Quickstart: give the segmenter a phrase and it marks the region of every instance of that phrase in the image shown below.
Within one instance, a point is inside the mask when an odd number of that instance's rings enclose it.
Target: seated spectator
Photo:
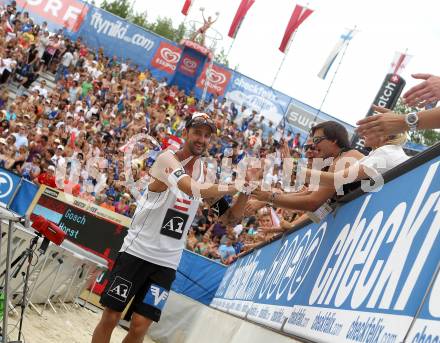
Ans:
[[[45,185],[53,188],[57,188],[57,186],[55,180],[55,168],[53,165],[49,165],[48,167],[44,169],[46,171],[44,171],[38,175],[37,179],[34,179],[34,182],[41,185]]]
[[[228,265],[232,263],[236,258],[236,252],[232,244],[233,244],[233,240],[229,239],[228,237],[225,243],[220,245],[218,249],[218,252],[220,256],[221,262],[226,265]]]
[[[369,155],[359,160],[355,163],[344,169],[337,172],[329,172],[306,169],[306,179],[307,183],[313,176],[317,175],[319,178],[319,184],[336,188],[338,186],[342,186],[342,181],[346,180],[346,175],[355,175],[355,179],[350,179],[350,182],[365,179],[372,178],[379,174],[382,174],[404,162],[410,157],[405,154],[402,146],[406,141],[406,136],[402,134],[397,136],[390,136],[388,140],[381,146],[377,147],[373,147]],[[366,147],[370,147],[370,142],[368,139],[364,142]]]
[[[195,247],[194,251],[199,254],[204,256],[208,257],[210,253],[210,237],[208,233],[206,234],[204,234],[202,238],[202,241],[196,244]]]

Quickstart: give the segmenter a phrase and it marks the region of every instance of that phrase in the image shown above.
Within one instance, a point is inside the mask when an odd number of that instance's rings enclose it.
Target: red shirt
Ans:
[[[38,176],[38,183],[45,185],[46,185],[53,188],[57,188],[57,186],[55,180],[55,176],[50,174],[46,172],[42,173]]]

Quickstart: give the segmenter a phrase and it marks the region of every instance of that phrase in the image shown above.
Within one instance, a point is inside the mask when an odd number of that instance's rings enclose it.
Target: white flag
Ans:
[[[334,62],[339,54],[346,45],[353,37],[356,32],[354,29],[348,29],[346,33],[342,35],[341,35],[339,40],[329,55],[318,75],[321,79],[325,79]]]

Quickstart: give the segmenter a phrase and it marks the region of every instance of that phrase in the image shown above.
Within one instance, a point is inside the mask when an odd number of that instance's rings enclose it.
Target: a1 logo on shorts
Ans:
[[[169,294],[169,291],[164,288],[154,284],[152,284],[149,289],[144,298],[143,302],[148,305],[152,306],[160,310],[162,310],[165,304]]]
[[[109,288],[107,292],[108,295],[122,302],[126,302],[131,288],[133,283],[117,275],[115,279]]]

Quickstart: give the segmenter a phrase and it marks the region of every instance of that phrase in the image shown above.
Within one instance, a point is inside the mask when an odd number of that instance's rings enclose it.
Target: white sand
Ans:
[[[57,314],[47,307],[42,317],[30,308],[26,308],[26,313],[23,324],[24,343],[90,343],[93,331],[101,316],[101,311],[95,313],[90,310],[81,307],[73,309],[69,312],[56,305]],[[126,331],[118,326],[113,333],[111,343],[120,343],[126,335]],[[18,317],[10,316],[9,324],[10,332],[17,321]],[[9,333],[10,340],[17,340],[18,332],[18,328],[14,331]],[[154,343],[151,339],[145,338],[144,343]]]

